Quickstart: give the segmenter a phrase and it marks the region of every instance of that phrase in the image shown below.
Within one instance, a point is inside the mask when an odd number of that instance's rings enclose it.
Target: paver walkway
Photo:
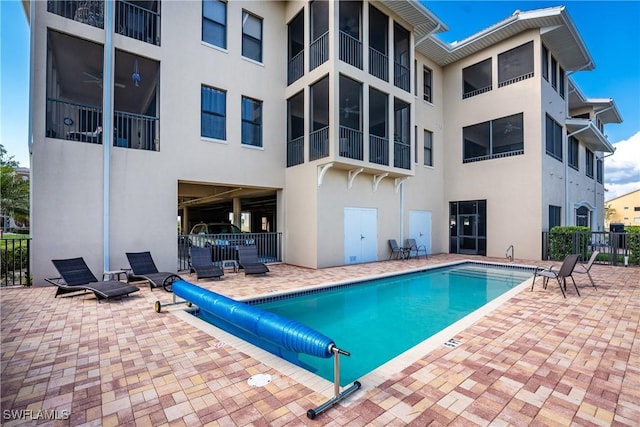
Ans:
[[[591,271],[599,289],[592,288],[586,277],[578,276],[581,298],[570,287],[566,301],[553,282],[546,291],[539,283],[532,292],[524,290],[454,337],[463,343],[455,348],[440,346],[380,384],[357,391],[351,398],[310,421],[305,412],[325,401],[326,396],[187,323],[169,311],[156,314],[152,307],[156,299],[169,304],[172,295],[146,287],[129,298],[97,304],[93,295],[54,299],[54,287],[0,288],[1,332],[1,421],[3,425],[48,425],[295,426],[299,425],[362,426],[440,425],[521,426],[533,425],[640,426],[640,268],[596,266]],[[463,259],[452,255],[437,255],[425,260],[393,261],[315,270],[285,265],[270,265],[271,273],[261,278],[227,272],[222,281],[201,281],[197,284],[236,298]],[[258,373],[269,373],[273,380],[264,387],[251,387],[246,380]]]

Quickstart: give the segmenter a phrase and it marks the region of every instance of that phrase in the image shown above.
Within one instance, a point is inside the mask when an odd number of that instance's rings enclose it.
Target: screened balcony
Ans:
[[[288,58],[287,79],[289,85],[304,75],[304,15],[301,11],[288,25]]]
[[[408,92],[411,90],[410,61],[409,38],[409,32],[398,24],[394,24],[394,85]]]
[[[310,3],[310,37],[309,70],[313,70],[328,60],[329,54],[329,6],[327,1],[321,0],[315,0]]]
[[[49,0],[47,3],[47,11],[66,18],[99,28],[104,28],[104,0],[67,0],[55,1]]]
[[[122,35],[151,44],[160,45],[160,24],[159,1],[133,1],[117,0],[115,7],[115,32]]]
[[[362,54],[361,26],[362,4],[360,1],[339,1],[339,59],[357,68],[362,69],[363,65]]]
[[[388,17],[370,4],[369,9],[369,73],[374,76],[384,81],[388,81],[389,76],[389,57],[388,53],[389,49],[388,42]]]

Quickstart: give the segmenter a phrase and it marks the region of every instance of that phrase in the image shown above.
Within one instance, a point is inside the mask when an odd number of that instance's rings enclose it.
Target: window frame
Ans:
[[[517,113],[511,115],[497,118],[467,126],[462,128],[462,159],[463,163],[469,163],[524,154],[524,113]],[[519,135],[521,140],[521,147],[517,149],[505,150],[496,150],[496,147],[509,147],[503,143],[506,137],[494,137],[494,135],[505,135],[507,126],[510,130],[507,132],[520,131]],[[482,147],[486,148],[486,153],[481,155],[474,155],[473,151],[474,146]],[[516,126],[511,125],[510,119],[512,116]],[[488,137],[483,139],[477,138],[471,138],[475,136]],[[506,120],[507,124],[502,128],[502,123]]]
[[[501,53],[498,56],[498,87],[501,87],[534,77],[534,50],[533,41],[530,41]],[[515,75],[509,71],[507,65],[509,64],[513,65],[517,68],[518,63],[523,63],[525,58],[530,62],[528,67],[520,67],[519,74]],[[518,59],[520,61],[514,61],[514,59]]]
[[[262,148],[263,148],[263,101],[243,95],[241,98],[241,145]],[[245,125],[251,126],[254,131],[252,135],[257,135],[258,141],[246,142],[247,135],[245,133]],[[257,105],[257,119],[254,118],[253,120],[246,118],[247,112],[245,108],[249,103],[253,106],[252,110],[255,111]]]
[[[433,154],[433,132],[425,129],[423,132],[423,162],[424,166],[434,167]]]
[[[493,83],[492,57],[485,59],[462,69],[462,99],[466,99],[493,90]],[[467,90],[467,82],[471,80],[465,77],[466,74],[469,77],[476,74],[481,77],[487,77],[482,75],[486,68],[489,72],[488,81],[488,85],[471,90]],[[484,79],[474,79],[479,81]]]
[[[242,57],[259,63],[263,63],[263,57],[264,53],[263,42],[264,33],[263,18],[248,11],[243,9],[242,14],[242,34],[241,53]],[[253,18],[257,20],[260,26],[260,38],[258,39],[251,35],[245,32],[245,24],[248,18]],[[245,46],[245,41],[255,42],[259,46],[258,58],[250,57],[246,51],[249,46]]]
[[[563,142],[562,144],[563,137],[562,126],[557,122],[548,114],[546,114],[545,125],[545,150],[546,154],[559,161],[563,163]],[[558,135],[560,137],[559,142],[557,139]],[[552,127],[549,126],[551,123]]]
[[[423,101],[433,104],[432,88],[433,80],[432,82],[433,76],[433,71],[429,67],[423,66]]]
[[[226,133],[226,121],[227,116],[226,112],[227,108],[226,104],[227,98],[227,91],[217,88],[203,84],[201,86],[201,137],[213,139],[222,141],[226,141],[227,136]],[[223,103],[222,104],[224,107],[222,112],[214,111],[205,111],[204,106],[204,100],[205,88],[213,93],[218,94],[224,97]],[[222,135],[205,135],[204,128],[204,119],[205,115],[217,117],[221,117],[223,121],[222,131]]]
[[[593,179],[594,178],[595,156],[594,152],[585,147],[585,172],[586,176]]]
[[[227,6],[227,1],[219,0],[203,0],[202,5],[202,18],[201,39],[204,43],[226,50],[227,48],[227,23],[228,19]],[[207,3],[223,5],[224,9],[224,22],[222,23],[215,20],[206,16],[205,15],[205,6]],[[205,22],[215,27],[221,27],[223,30],[223,40],[222,44],[218,44],[214,42],[209,40],[205,40]]]
[[[551,231],[553,227],[562,225],[562,206],[550,205],[548,207],[548,231]]]
[[[541,65],[542,71],[542,77],[547,81],[549,81],[549,51],[547,47],[543,44],[542,47],[542,61]]]
[[[579,140],[574,136],[567,137],[568,148],[567,146],[568,165],[577,171],[579,171]]]

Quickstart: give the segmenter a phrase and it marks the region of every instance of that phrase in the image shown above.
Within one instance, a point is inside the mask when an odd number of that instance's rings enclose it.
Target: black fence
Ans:
[[[582,262],[588,260],[594,251],[599,251],[596,263],[618,266],[640,266],[640,233],[612,232],[573,232],[569,233],[559,232],[542,232],[542,259],[562,261],[569,254],[580,254]]]
[[[178,271],[184,271],[189,270],[190,247],[207,247],[211,248],[213,262],[221,266],[223,265],[223,261],[238,261],[238,247],[246,245],[256,245],[258,252],[258,258],[260,262],[267,263],[282,262],[282,233],[276,232],[266,232],[264,233],[218,234],[178,235]]]
[[[27,286],[32,284],[30,269],[30,238],[26,237],[22,238],[0,239],[0,286],[9,286],[22,285]]]

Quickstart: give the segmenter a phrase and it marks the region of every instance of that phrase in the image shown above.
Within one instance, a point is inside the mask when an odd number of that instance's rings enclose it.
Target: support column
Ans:
[[[233,197],[233,224],[241,228],[241,202],[240,198],[235,197],[234,199]]]

